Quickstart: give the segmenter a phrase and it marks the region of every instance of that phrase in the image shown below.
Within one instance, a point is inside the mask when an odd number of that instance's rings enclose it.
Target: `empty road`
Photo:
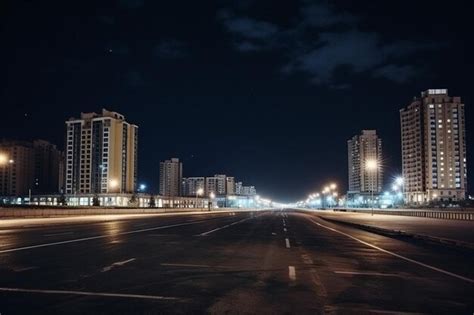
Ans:
[[[135,313],[286,314],[359,314],[422,313],[473,314],[474,309],[474,254],[422,243],[412,243],[325,221],[314,214],[283,211],[244,212],[192,215],[145,216],[114,216],[107,220],[72,219],[30,221],[15,220],[8,224],[0,224],[0,314],[80,314],[103,313],[110,314]]]

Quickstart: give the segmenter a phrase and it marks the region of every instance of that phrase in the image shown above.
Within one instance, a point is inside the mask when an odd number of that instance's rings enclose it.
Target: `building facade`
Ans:
[[[43,140],[35,140],[33,143],[35,154],[35,164],[33,194],[50,194],[60,192],[62,188],[62,176],[61,172],[63,171],[62,162],[62,152],[57,149],[56,145],[55,145]]]
[[[136,191],[138,127],[125,121],[125,117],[121,114],[103,109],[101,113],[81,113],[81,118],[70,118],[66,123],[65,180],[65,194],[109,193],[132,193]]]
[[[185,196],[196,196],[199,190],[201,190],[203,195],[205,192],[205,177],[189,177],[187,178],[183,178],[182,181],[182,195]]]
[[[367,193],[373,193],[377,194],[382,191],[383,181],[382,156],[382,141],[377,135],[375,130],[363,130],[360,135],[356,135],[347,142],[348,152],[348,185],[349,189],[348,194]]]
[[[30,191],[34,189],[35,167],[35,151],[32,143],[23,141],[2,141],[0,144],[0,196],[11,196],[28,195]]]
[[[181,195],[182,175],[182,164],[177,157],[172,159],[160,162],[160,179],[159,192],[161,196],[168,197],[176,197]]]
[[[229,195],[235,195],[235,178],[233,177],[226,177],[226,194]]]
[[[431,89],[421,93],[421,98],[416,98],[406,107],[400,110],[402,149],[402,163],[404,182],[404,193],[406,202],[418,204],[441,200],[446,201],[458,201],[466,198],[467,181],[465,128],[464,105],[459,97],[449,97],[447,89]]]

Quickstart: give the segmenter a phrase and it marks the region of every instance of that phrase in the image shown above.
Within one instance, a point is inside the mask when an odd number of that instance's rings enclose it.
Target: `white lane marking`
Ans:
[[[237,224],[241,223],[250,219],[252,219],[252,217],[248,218],[246,218],[221,227],[205,232],[195,235],[198,236],[205,236],[217,231],[227,228],[236,224]]]
[[[34,266],[32,266],[30,267],[15,268],[11,269],[15,272],[20,272],[36,269],[38,269],[38,267]]]
[[[288,238],[285,238],[286,248],[290,248],[290,243]]]
[[[188,267],[205,268],[209,268],[214,267],[209,265],[191,264],[173,263],[161,263],[160,265],[164,266],[181,267]]]
[[[67,235],[73,234],[75,232],[64,232],[60,233],[46,234],[45,234],[42,236],[48,237],[52,236]]]
[[[282,229],[285,231],[283,232],[287,232],[287,228]]]
[[[12,288],[0,287],[0,291],[5,292],[11,292],[32,293],[53,294],[76,295],[94,296],[109,297],[130,298],[141,299],[164,300],[179,300],[182,298],[174,297],[159,296],[149,295],[127,294],[112,293],[98,292],[76,291],[66,290],[52,290],[32,289],[16,288]]]
[[[214,268],[235,269],[240,267],[232,266],[212,265],[195,264],[175,263],[161,263],[160,265],[164,266],[177,267],[184,267],[203,268]]]
[[[0,250],[0,254],[10,252],[20,251],[25,250],[52,246],[65,244],[85,241],[106,238],[110,235],[98,235],[100,236],[95,236],[83,238],[68,240],[49,243],[21,247],[3,250]],[[175,224],[144,229],[135,230],[124,232],[120,232],[114,235],[123,235],[132,234],[156,230],[164,229],[181,226],[196,224],[209,221],[210,220],[201,220],[185,223]]]
[[[112,264],[109,266],[103,268],[101,272],[107,272],[111,270],[115,267],[123,266],[124,265],[128,263],[137,260],[134,258],[133,258],[123,261],[116,262]]]
[[[289,276],[290,280],[295,281],[296,279],[296,273],[295,268],[294,266],[290,266],[288,267],[289,271]]]
[[[390,255],[401,259],[418,265],[450,276],[456,278],[472,283],[474,283],[474,279],[472,279],[450,272],[443,269],[432,266],[427,264],[395,253],[364,241],[357,238],[349,234],[342,232],[338,230],[322,224],[311,219],[308,220],[319,226],[332,231],[348,237],[358,242],[375,249]]]
[[[373,272],[365,272],[347,271],[334,271],[334,273],[338,274],[357,275],[377,276],[396,277],[400,277],[400,275],[396,274],[383,273]]]

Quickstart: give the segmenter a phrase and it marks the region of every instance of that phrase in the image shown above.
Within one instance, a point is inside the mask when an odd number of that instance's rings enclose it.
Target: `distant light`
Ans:
[[[330,185],[330,189],[334,190],[335,188],[336,190],[337,186],[335,183],[331,183]]]
[[[397,177],[395,180],[395,183],[400,186],[403,185],[404,181],[404,178],[400,176],[401,177]]]
[[[111,179],[109,182],[109,187],[111,188],[115,188],[119,186],[119,181],[116,179]]]
[[[147,186],[144,184],[140,184],[139,189],[141,190],[139,191],[144,191],[145,190]]]
[[[373,159],[368,159],[365,166],[367,170],[375,170],[379,167],[378,166],[377,160]]]

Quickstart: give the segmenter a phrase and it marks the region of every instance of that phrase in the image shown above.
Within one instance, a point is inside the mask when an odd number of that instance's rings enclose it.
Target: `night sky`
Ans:
[[[448,88],[451,96],[461,96],[466,106],[469,183],[474,181],[473,132],[474,128],[472,75],[474,71],[471,16],[473,11],[471,1],[311,1],[164,1],[138,0],[91,1],[1,1],[1,59],[2,77],[0,97],[1,113],[0,138],[32,139],[43,138],[63,147],[64,121],[83,112],[100,111],[102,107],[124,114],[127,120],[139,126],[139,182],[145,182],[152,190],[157,191],[159,161],[177,156],[184,162],[184,176],[203,176],[224,173],[256,186],[260,195],[284,201],[295,201],[320,188],[326,181],[335,180],[345,189],[347,185],[347,140],[364,129],[375,129],[382,138],[387,183],[401,171],[399,110],[422,91],[431,88]]]

